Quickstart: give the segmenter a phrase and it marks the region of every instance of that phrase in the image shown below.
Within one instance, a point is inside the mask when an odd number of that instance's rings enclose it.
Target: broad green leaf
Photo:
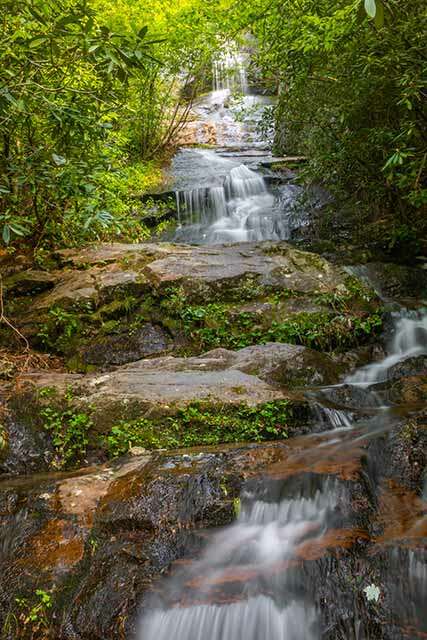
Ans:
[[[375,25],[378,29],[382,27],[384,23],[384,8],[381,0],[376,0],[376,8],[375,21]]]
[[[377,9],[376,0],[364,0],[364,5],[366,12],[371,18],[375,18],[376,13]]]
[[[62,156],[52,153],[52,159],[54,163],[58,166],[62,166],[66,164],[66,158]]]
[[[10,240],[10,228],[8,224],[5,224],[3,228],[2,237],[5,244],[9,244]]]

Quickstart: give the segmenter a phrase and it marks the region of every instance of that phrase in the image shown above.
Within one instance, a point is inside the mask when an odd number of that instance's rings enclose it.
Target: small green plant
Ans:
[[[186,307],[180,314],[186,334],[198,344],[200,349],[204,350],[220,347],[238,349],[255,344],[262,344],[268,342],[280,342],[303,345],[320,350],[346,349],[356,346],[360,340],[377,333],[382,324],[380,313],[363,312],[349,314],[348,303],[353,296],[352,292],[347,294],[332,293],[319,295],[318,301],[331,306],[331,310],[312,313],[302,312],[290,315],[281,321],[275,320],[268,321],[252,312],[236,312],[228,305],[217,303],[200,306]]]
[[[65,467],[78,462],[83,458],[86,453],[87,447],[89,441],[88,434],[93,424],[91,418],[86,412],[77,412],[72,405],[73,395],[71,389],[67,389],[63,402],[66,405],[62,407],[49,405],[41,409],[40,414],[43,421],[43,428],[51,434],[52,442],[58,457],[56,463],[59,468]]]
[[[156,419],[141,418],[133,421],[121,421],[113,426],[106,440],[108,450],[111,457],[123,455],[133,446],[142,446],[150,449],[187,447],[205,444],[210,445],[231,442],[268,440],[287,437],[287,428],[293,413],[287,400],[264,403],[257,407],[249,407],[245,405],[213,407],[203,403],[194,403],[177,411],[177,415]]]
[[[52,607],[52,595],[46,591],[38,588],[35,593],[36,597],[36,603],[27,598],[15,598],[16,604],[18,605],[20,612],[17,617],[20,624],[25,629],[30,629],[31,633],[31,637],[35,637],[39,634],[41,634],[49,629],[49,611]]]
[[[38,333],[38,337],[45,347],[52,348],[58,351],[62,351],[70,342],[82,329],[81,320],[76,312],[67,311],[59,307],[52,307],[48,313],[48,321]]]

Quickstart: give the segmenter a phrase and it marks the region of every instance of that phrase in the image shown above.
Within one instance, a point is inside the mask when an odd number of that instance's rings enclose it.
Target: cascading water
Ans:
[[[402,309],[392,315],[394,327],[393,336],[387,355],[380,361],[371,363],[358,369],[352,374],[346,377],[340,385],[324,389],[322,394],[323,398],[333,398],[335,390],[345,387],[349,387],[353,389],[352,395],[357,394],[358,407],[382,409],[386,413],[389,408],[383,402],[381,395],[377,393],[373,387],[388,380],[390,373],[397,364],[419,356],[427,355],[427,316],[426,312]],[[320,403],[317,407],[319,418],[338,428],[351,428],[355,416],[349,411],[324,407]]]
[[[377,363],[372,363],[365,367],[359,370],[354,375],[347,377],[347,382],[363,386],[367,386],[386,381],[390,370],[393,366],[410,358],[422,355],[427,355],[427,315],[419,311],[413,311],[403,310],[394,314],[394,321],[395,325],[394,336],[391,346],[389,355],[384,359]]]
[[[246,61],[244,55],[230,47],[230,49],[226,50],[218,58],[214,59],[212,65],[213,91],[216,92],[227,90],[232,91],[240,90],[243,95],[247,93],[248,87],[246,69]]]
[[[255,640],[318,640],[323,636],[318,608],[314,602],[315,585],[311,584],[298,561],[303,557],[304,544],[321,539],[330,527],[335,527],[343,506],[349,503],[345,485],[337,480],[325,479],[306,472],[285,480],[259,479],[257,483],[251,480],[241,493],[241,510],[236,522],[213,538],[201,558],[170,577],[149,604],[140,624],[139,640],[166,640],[175,635],[182,640]],[[358,390],[361,384],[368,404],[378,405],[377,392],[370,390],[370,384],[386,379],[393,364],[416,355],[427,354],[427,314],[402,312],[395,319],[395,334],[390,353],[383,361],[361,369],[346,379],[344,384]],[[400,550],[388,570],[391,576],[405,568],[416,618],[423,607],[421,595],[427,586],[427,571],[424,557],[411,551],[402,559]],[[315,445],[314,457],[318,462],[325,444],[347,448],[360,437],[350,412],[326,413],[330,420],[330,427],[334,432],[327,442]],[[398,617],[405,618],[405,589],[397,590],[393,597]],[[365,431],[384,426],[384,408],[378,407],[377,417],[365,424]],[[344,637],[355,637],[353,631]]]
[[[316,611],[308,593],[304,593],[301,576],[293,570],[294,559],[301,544],[323,533],[333,518],[333,514],[339,500],[344,498],[342,488],[335,482],[327,480],[321,484],[310,478],[303,484],[297,496],[281,498],[282,482],[270,486],[261,484],[258,490],[243,491],[241,513],[233,526],[217,535],[200,560],[193,565],[189,571],[184,571],[170,580],[163,602],[154,607],[143,620],[141,626],[141,638],[148,640],[167,640],[176,633],[181,640],[201,640],[207,637],[211,640],[258,640],[262,638],[273,640],[315,640],[320,637]],[[218,597],[218,589],[228,590],[228,594]]]
[[[270,155],[257,131],[257,125],[269,100],[262,96],[248,95],[245,56],[235,52],[232,47],[213,63],[213,92],[199,100],[194,108],[201,130],[207,125],[215,130],[215,142],[222,150],[185,149],[179,152],[174,160],[173,173],[177,183],[176,198],[178,225],[174,240],[180,242],[215,244],[225,242],[238,242],[287,239],[289,235],[289,223],[262,176],[255,167],[245,166]],[[180,176],[192,176],[196,184],[179,188]],[[241,158],[247,152],[246,163]],[[241,97],[233,97],[236,93]]]
[[[222,184],[209,187],[198,188],[177,193],[177,213],[179,226],[174,239],[181,242],[200,242],[211,244],[226,242],[235,242],[256,241],[266,239],[280,239],[286,236],[287,230],[286,222],[282,215],[275,215],[274,206],[274,196],[268,192],[264,179],[258,174],[242,164],[230,168],[227,160],[228,175],[223,178]],[[202,151],[201,154],[205,159],[211,152]]]

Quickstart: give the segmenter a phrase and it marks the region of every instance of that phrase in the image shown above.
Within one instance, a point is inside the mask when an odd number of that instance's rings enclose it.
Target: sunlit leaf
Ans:
[[[54,153],[52,153],[52,159],[54,163],[58,166],[62,166],[66,164],[66,158],[63,156],[58,155]]]
[[[364,5],[366,12],[371,18],[375,18],[376,13],[377,9],[376,0],[364,0]]]

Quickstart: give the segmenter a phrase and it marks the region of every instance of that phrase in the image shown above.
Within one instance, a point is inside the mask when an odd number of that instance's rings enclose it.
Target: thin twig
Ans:
[[[28,352],[30,351],[30,347],[29,343],[27,339],[19,330],[6,316],[4,312],[3,287],[3,280],[0,274],[0,323],[2,322],[5,324],[24,341],[25,345],[25,351]]]

